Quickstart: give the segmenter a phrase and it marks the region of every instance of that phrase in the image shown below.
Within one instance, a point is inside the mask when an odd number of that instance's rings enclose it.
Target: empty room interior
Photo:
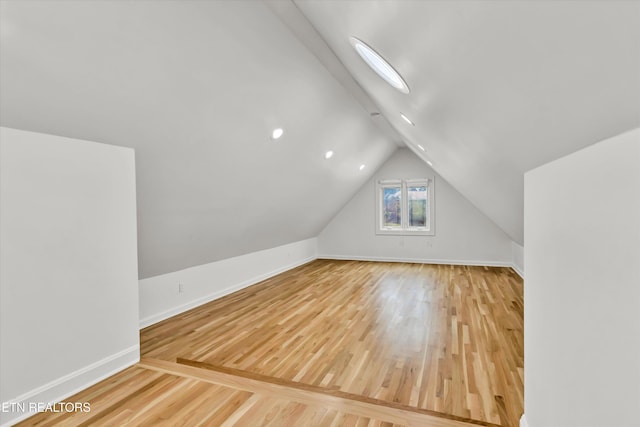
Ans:
[[[0,0],[0,426],[171,426],[640,427],[640,1],[425,0]]]

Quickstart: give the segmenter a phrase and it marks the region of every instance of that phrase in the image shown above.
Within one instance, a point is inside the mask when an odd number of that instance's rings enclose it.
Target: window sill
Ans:
[[[400,230],[394,230],[378,229],[376,231],[376,235],[397,235],[408,236],[406,235],[413,236],[435,236],[435,230],[408,230],[404,229],[404,230],[398,229]]]

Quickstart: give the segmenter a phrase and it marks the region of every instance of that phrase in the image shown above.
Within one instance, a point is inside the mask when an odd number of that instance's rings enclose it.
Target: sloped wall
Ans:
[[[0,123],[5,126],[134,148],[136,152],[139,266],[139,278],[144,279],[315,237],[333,215],[398,146],[381,131],[366,110],[263,1],[2,1],[2,30],[24,28],[2,37],[0,69]],[[284,129],[283,137],[275,141],[270,138],[275,127]],[[336,153],[330,161],[323,156],[330,149]],[[363,162],[369,169],[357,170]]]
[[[511,239],[498,227],[412,152],[407,149],[399,149],[354,196],[330,222],[318,236],[318,253],[321,258],[334,258],[445,263],[510,266],[512,262]],[[376,207],[375,187],[376,181],[383,179],[409,179],[424,177],[435,177],[435,236],[409,236],[375,235]]]

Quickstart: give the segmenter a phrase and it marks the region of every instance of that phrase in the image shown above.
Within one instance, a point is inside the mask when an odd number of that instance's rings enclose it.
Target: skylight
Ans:
[[[355,50],[361,57],[375,72],[392,86],[407,95],[410,91],[408,85],[396,70],[380,55],[365,43],[355,37],[351,36],[350,41]]]

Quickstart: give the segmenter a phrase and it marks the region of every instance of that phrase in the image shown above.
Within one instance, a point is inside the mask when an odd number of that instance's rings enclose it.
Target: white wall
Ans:
[[[45,402],[59,400],[117,370],[136,362],[139,357],[136,228],[135,164],[133,150],[124,148],[4,128],[0,128],[1,196],[0,218],[0,402]],[[23,415],[19,412],[1,414],[0,424]]]
[[[511,240],[502,230],[471,204],[459,193],[408,149],[400,149],[391,157],[339,212],[318,236],[318,247],[319,257],[334,258],[385,260],[401,260],[423,262],[459,263],[485,265],[512,265]],[[375,235],[376,212],[375,182],[382,179],[409,179],[435,176],[435,236],[409,236]]]
[[[223,260],[141,280],[139,284],[140,298],[140,328],[145,327],[192,308],[228,294],[315,259],[317,254],[317,240],[313,238],[273,248]]]
[[[525,414],[529,427],[630,427],[639,425],[640,387],[640,128],[612,138],[528,172],[525,177],[525,265]]]

